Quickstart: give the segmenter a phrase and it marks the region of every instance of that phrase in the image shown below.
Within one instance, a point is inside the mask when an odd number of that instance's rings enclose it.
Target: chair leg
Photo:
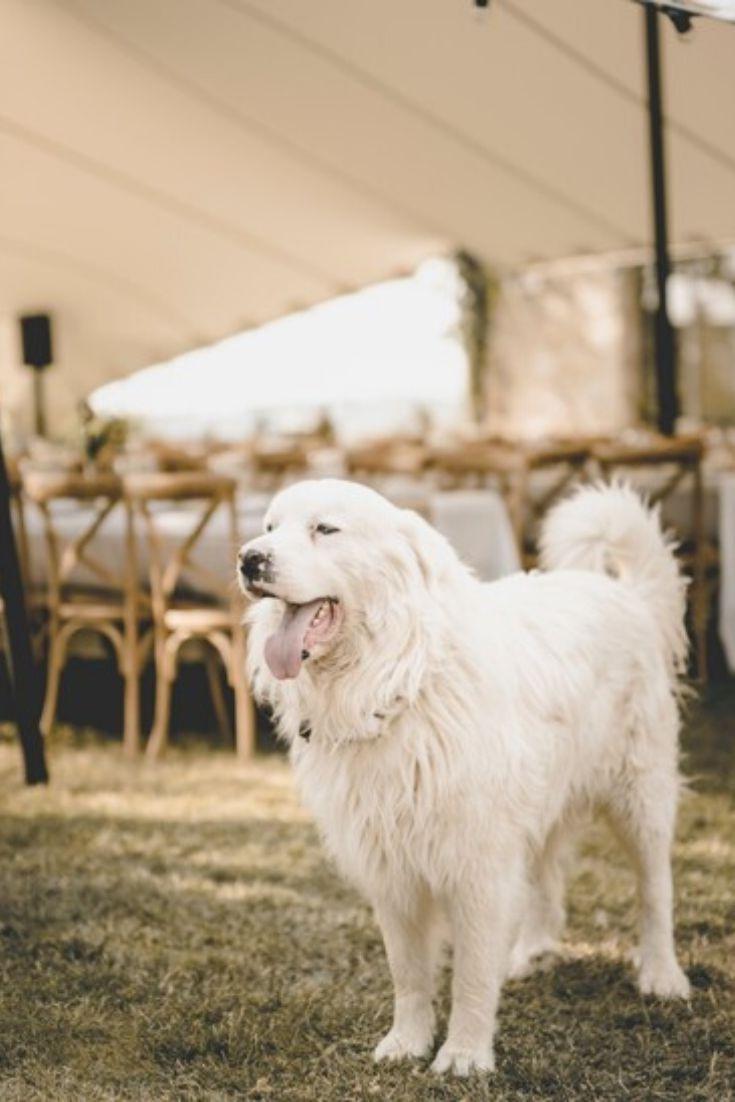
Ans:
[[[58,623],[51,623],[49,627],[49,639],[48,662],[45,697],[41,717],[39,723],[40,729],[44,736],[49,735],[55,719],[61,675],[64,667],[67,642],[66,637],[62,635]]]
[[[136,757],[140,751],[140,691],[139,680],[142,662],[141,650],[138,638],[138,612],[136,603],[127,596],[123,619],[120,663],[124,681],[124,691],[123,750],[130,757]]]
[[[692,627],[694,636],[697,680],[704,686],[708,683],[708,648],[707,644],[709,609],[709,597],[706,579],[698,578],[696,574],[692,587]]]
[[[123,748],[125,753],[132,758],[140,753],[140,715],[139,682],[137,665],[132,655],[128,655],[127,667],[124,676],[124,715]]]
[[[219,729],[230,743],[233,736],[218,663],[216,654],[206,645],[204,660],[214,712]]]
[[[155,664],[156,682],[154,720],[146,748],[146,757],[152,760],[159,758],[165,749],[168,737],[173,680],[175,663],[170,661],[164,638],[156,641],[155,652]]]
[[[236,751],[238,758],[244,761],[252,758],[255,748],[256,721],[254,704],[250,694],[245,671],[245,646],[242,631],[239,627],[233,634],[232,649],[230,664],[230,679],[234,691],[235,707]]]
[[[255,747],[255,712],[253,702],[247,687],[243,671],[234,675],[235,716],[236,724],[236,754],[242,760],[249,760],[253,755]]]
[[[154,720],[146,748],[146,757],[152,760],[160,758],[165,749],[167,743],[172,689],[172,680],[164,675],[157,675],[156,684]]]

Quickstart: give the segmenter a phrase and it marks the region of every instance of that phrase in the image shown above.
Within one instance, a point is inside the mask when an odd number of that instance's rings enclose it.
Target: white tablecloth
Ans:
[[[520,570],[521,566],[516,544],[507,510],[501,496],[492,490],[468,490],[433,494],[429,503],[429,519],[451,542],[464,562],[474,570],[478,578],[484,581],[491,581]]]

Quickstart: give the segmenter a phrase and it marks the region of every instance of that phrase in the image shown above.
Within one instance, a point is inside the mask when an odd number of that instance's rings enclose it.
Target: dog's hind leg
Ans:
[[[425,1056],[434,1040],[435,1020],[433,1005],[434,988],[441,947],[441,930],[435,906],[427,891],[417,890],[413,896],[401,904],[386,900],[375,903],[375,913],[382,932],[394,987],[394,1017],[391,1029],[374,1050],[374,1060],[379,1061]]]
[[[606,809],[615,831],[632,857],[637,875],[640,910],[640,935],[638,984],[642,993],[665,997],[689,997],[689,983],[676,958],[673,931],[673,893],[671,857],[679,783],[676,767],[662,763],[648,769],[628,768],[612,793]]]
[[[537,857],[531,863],[525,908],[519,932],[511,953],[508,974],[510,978],[521,978],[530,974],[539,958],[545,954],[557,951],[566,920],[565,901],[566,876],[573,845],[573,827],[565,821],[554,826]]]

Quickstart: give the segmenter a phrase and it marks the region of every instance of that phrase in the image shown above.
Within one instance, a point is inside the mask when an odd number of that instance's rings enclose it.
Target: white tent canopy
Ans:
[[[500,269],[571,255],[625,250],[649,244],[649,189],[641,8],[630,0],[497,0],[479,20],[469,0],[15,0],[0,0],[0,158],[0,378],[5,405],[22,405],[28,378],[17,370],[16,313],[48,309],[56,318],[57,366],[52,373],[56,401],[67,406],[100,382],[349,289],[408,270],[426,256],[461,244]],[[663,27],[672,239],[679,243],[735,240],[735,26],[701,18],[685,41]]]
[[[312,429],[319,413],[329,415],[343,440],[407,427],[421,428],[421,415],[430,413],[433,422],[452,423],[468,415],[468,363],[460,335],[459,281],[456,266],[446,260],[423,261],[414,276],[389,280],[310,308],[110,382],[95,391],[90,404],[97,414],[126,418],[158,436],[241,438],[257,428],[263,417],[270,427]]]

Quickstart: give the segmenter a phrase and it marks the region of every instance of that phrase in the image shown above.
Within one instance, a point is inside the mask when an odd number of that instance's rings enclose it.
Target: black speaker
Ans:
[[[41,370],[51,364],[53,359],[51,332],[51,319],[48,314],[25,315],[20,318],[23,352],[23,362],[37,370]]]

